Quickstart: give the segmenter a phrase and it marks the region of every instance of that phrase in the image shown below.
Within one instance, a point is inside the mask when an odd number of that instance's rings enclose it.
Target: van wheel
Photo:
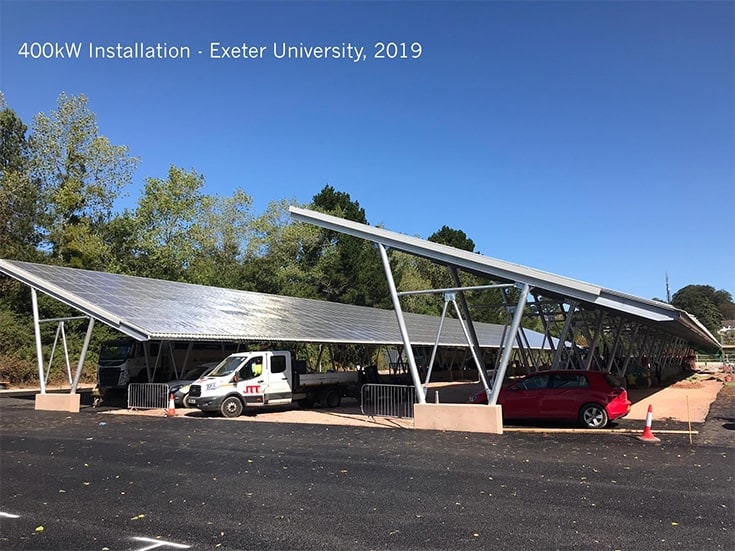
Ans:
[[[220,409],[222,416],[228,418],[232,418],[240,416],[243,410],[243,405],[239,398],[235,396],[231,396],[224,399],[222,403]]]
[[[582,424],[587,428],[591,428],[595,429],[604,427],[609,423],[608,415],[604,407],[598,404],[586,404],[580,411],[579,418]]]
[[[182,399],[182,407],[185,408],[189,408],[188,402],[187,402],[189,398],[189,393],[186,393]]]
[[[335,408],[340,406],[341,402],[341,393],[336,389],[331,389],[326,392],[322,401],[324,405],[328,408]]]

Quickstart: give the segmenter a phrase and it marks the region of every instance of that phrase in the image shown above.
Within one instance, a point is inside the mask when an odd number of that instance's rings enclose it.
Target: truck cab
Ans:
[[[146,376],[146,367],[142,344],[130,338],[109,340],[102,344],[99,356],[99,362],[97,372],[97,379],[98,387],[102,389],[119,389],[126,388],[131,381],[145,380],[141,377]]]
[[[225,417],[238,417],[242,412],[244,407],[254,407],[273,406],[291,404],[293,396],[293,361],[290,351],[264,351],[233,354],[226,358],[205,377],[191,384],[187,406],[195,406],[206,412],[219,412]]]

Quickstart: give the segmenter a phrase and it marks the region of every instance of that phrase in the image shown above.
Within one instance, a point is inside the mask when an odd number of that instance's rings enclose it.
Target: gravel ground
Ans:
[[[698,444],[705,445],[735,447],[735,383],[731,382],[725,384],[718,394],[716,400],[712,403],[706,419],[700,430],[697,440]]]

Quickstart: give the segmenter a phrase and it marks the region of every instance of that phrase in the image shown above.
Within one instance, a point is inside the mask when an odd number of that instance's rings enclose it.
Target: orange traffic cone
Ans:
[[[642,441],[653,442],[658,442],[661,440],[654,436],[651,429],[652,419],[653,416],[652,411],[652,407],[649,403],[646,419],[645,427],[642,435],[637,438]]]
[[[166,411],[166,415],[167,417],[171,417],[176,416],[175,406],[175,402],[173,393],[171,393],[170,392],[168,409]]]

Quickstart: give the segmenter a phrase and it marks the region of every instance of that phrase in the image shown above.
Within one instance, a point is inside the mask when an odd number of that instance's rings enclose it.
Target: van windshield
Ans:
[[[241,357],[229,357],[224,360],[206,376],[213,377],[220,377],[228,375],[232,373],[238,369],[247,358]]]
[[[132,347],[132,343],[126,342],[110,342],[106,343],[103,343],[100,352],[99,360],[124,360],[129,357]]]
[[[204,376],[206,376],[209,371],[212,370],[213,366],[212,364],[205,364],[191,368],[182,374],[181,377],[182,380],[195,380]]]

